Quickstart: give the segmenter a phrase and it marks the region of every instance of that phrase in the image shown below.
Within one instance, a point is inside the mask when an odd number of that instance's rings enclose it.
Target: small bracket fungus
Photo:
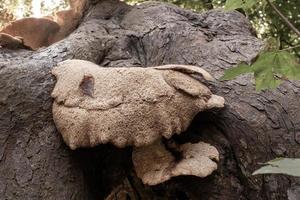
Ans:
[[[185,175],[192,175],[200,177],[205,177],[211,174],[215,170],[217,169],[217,164],[213,160],[219,161],[219,154],[216,148],[204,142],[200,142],[195,144],[187,143],[180,146],[175,150],[181,154],[180,160],[176,160],[172,153],[167,150],[162,142],[159,141],[151,145],[137,148],[134,148],[132,158],[136,173],[138,177],[142,179],[143,183],[149,185],[156,185],[160,183],[164,182],[176,176]]]
[[[193,76],[197,75],[207,80],[213,80],[213,78],[204,70],[194,66],[176,65],[170,65],[146,68],[133,67],[129,68],[104,68],[90,62],[81,60],[68,60],[59,64],[51,71],[57,77],[57,82],[51,96],[54,98],[53,109],[53,117],[56,125],[64,140],[72,150],[81,147],[91,147],[110,142],[119,147],[124,147],[128,145],[132,145],[138,147],[149,145],[163,137],[168,139],[174,134],[179,134],[187,129],[195,115],[200,112],[211,108],[224,106],[224,100],[222,97],[212,94],[208,88]]]

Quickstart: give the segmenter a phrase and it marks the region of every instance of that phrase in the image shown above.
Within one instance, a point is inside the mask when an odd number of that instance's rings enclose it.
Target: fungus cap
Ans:
[[[53,108],[53,115],[54,121],[59,131],[62,135],[66,143],[73,149],[80,147],[91,147],[110,142],[119,147],[123,147],[130,145],[139,147],[151,144],[162,137],[169,139],[174,134],[179,134],[187,129],[192,120],[196,114],[202,111],[216,107],[224,107],[224,98],[212,94],[208,87],[191,75],[199,75],[208,80],[212,80],[212,77],[204,70],[194,66],[176,65],[172,65],[144,68],[137,67],[121,68],[104,68],[90,62],[81,60],[68,60],[59,64],[51,71],[57,77],[57,82],[51,95],[54,99]]]
[[[212,160],[219,161],[219,154],[216,148],[207,143],[201,142],[193,144],[191,143],[187,143],[179,146],[175,151],[181,154],[180,160],[176,160],[172,153],[165,148],[164,144],[160,141],[157,142],[148,146],[138,148],[134,148],[132,158],[136,173],[138,177],[142,179],[143,183],[149,185],[156,185],[160,183],[164,182],[174,177],[184,175],[191,175],[199,177],[205,177],[209,175],[217,169],[217,163]]]

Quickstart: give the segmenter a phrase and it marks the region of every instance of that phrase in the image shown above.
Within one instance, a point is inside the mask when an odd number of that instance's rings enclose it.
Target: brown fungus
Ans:
[[[161,141],[159,141],[151,145],[137,148],[134,148],[132,158],[136,173],[138,177],[142,179],[143,183],[149,185],[156,185],[160,183],[164,182],[174,177],[182,175],[191,175],[201,177],[205,177],[211,174],[215,170],[217,169],[217,164],[213,160],[219,161],[219,154],[216,148],[206,143],[202,142],[196,143],[197,144],[188,143],[181,145],[176,149],[181,155],[180,160],[176,160],[172,153],[167,150]]]
[[[202,111],[216,107],[224,107],[224,100],[222,97],[212,94],[208,88],[193,76],[198,75],[207,80],[214,80],[207,72],[200,68],[194,66],[176,65],[169,65],[156,67],[142,68],[138,67],[120,68],[104,68],[90,62],[81,60],[68,60],[58,64],[51,72],[57,77],[57,82],[51,96],[54,98],[53,111],[53,117],[56,125],[64,140],[71,149],[75,149],[81,147],[91,147],[110,142],[119,147],[124,147],[128,145],[132,145],[138,147],[149,145],[163,137],[168,139],[174,134],[179,134],[187,129],[192,120],[196,114]]]

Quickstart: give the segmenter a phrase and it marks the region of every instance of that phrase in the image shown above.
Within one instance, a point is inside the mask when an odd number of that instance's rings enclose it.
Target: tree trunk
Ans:
[[[146,67],[167,64],[189,64],[202,67],[218,79],[226,69],[241,61],[249,62],[263,49],[263,43],[254,36],[249,23],[243,15],[237,12],[225,12],[221,10],[214,10],[200,14],[179,8],[174,5],[156,2],[144,3],[138,6],[130,6],[116,0],[91,1],[79,27],[67,38],[48,47],[33,51],[22,50],[14,51],[0,48],[0,199],[68,199],[104,199],[114,189],[120,191],[120,187],[127,188],[127,197],[133,199],[248,199],[252,200],[269,199],[295,200],[300,198],[300,179],[279,175],[251,176],[252,172],[259,167],[261,163],[277,157],[300,157],[300,103],[299,98],[300,82],[285,82],[275,91],[255,92],[251,75],[246,75],[232,81],[216,83],[210,86],[213,92],[225,98],[226,106],[221,111],[200,113],[194,120],[187,132],[174,138],[179,141],[207,141],[217,147],[221,156],[217,172],[207,178],[185,177],[174,178],[168,182],[152,187],[143,185],[132,170],[131,148],[119,149],[111,145],[101,145],[96,148],[72,151],[65,145],[52,120],[52,99],[50,95],[56,80],[49,71],[59,62],[68,59],[82,59],[91,61],[106,67],[116,67],[139,66]],[[113,194],[110,199],[122,199]]]

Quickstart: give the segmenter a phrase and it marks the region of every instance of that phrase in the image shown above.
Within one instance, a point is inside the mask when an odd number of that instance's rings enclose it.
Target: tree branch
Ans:
[[[285,23],[288,26],[300,37],[300,31],[285,17],[281,12],[270,0],[266,0],[267,2],[271,7],[280,17]]]

